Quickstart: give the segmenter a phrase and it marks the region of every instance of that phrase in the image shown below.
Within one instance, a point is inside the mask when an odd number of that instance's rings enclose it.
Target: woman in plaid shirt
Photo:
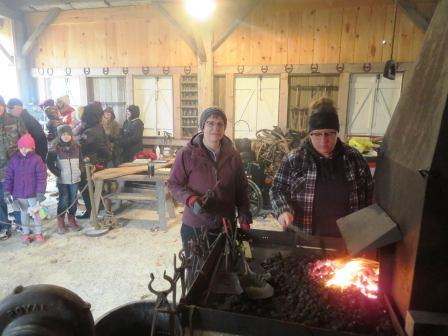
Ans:
[[[300,147],[294,150],[285,157],[274,179],[270,194],[274,214],[285,230],[290,225],[296,225],[305,232],[309,234],[336,237],[341,237],[336,224],[337,219],[372,204],[373,188],[373,180],[367,163],[359,152],[343,143],[338,137],[339,127],[338,116],[332,100],[328,98],[321,98],[310,105],[311,115],[309,121],[309,136]]]

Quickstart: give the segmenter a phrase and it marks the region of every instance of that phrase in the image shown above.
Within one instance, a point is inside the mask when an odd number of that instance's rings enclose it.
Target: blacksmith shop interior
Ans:
[[[350,336],[435,336],[448,334],[448,0],[0,0],[0,335],[57,336],[239,335]]]

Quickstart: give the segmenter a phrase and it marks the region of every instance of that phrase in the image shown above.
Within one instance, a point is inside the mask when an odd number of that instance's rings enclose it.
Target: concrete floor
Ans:
[[[27,247],[20,242],[20,233],[14,233],[11,238],[0,243],[0,253],[2,261],[0,281],[0,299],[10,294],[17,285],[52,284],[64,287],[76,293],[84,300],[90,303],[93,316],[96,319],[112,309],[129,302],[154,297],[147,289],[151,271],[156,277],[155,286],[161,289],[166,286],[162,277],[164,269],[170,276],[173,272],[173,254],[181,250],[180,228],[182,207],[176,209],[177,217],[169,222],[167,232],[153,231],[143,227],[135,218],[157,218],[156,212],[145,206],[132,205],[119,216],[130,219],[125,226],[113,230],[103,236],[94,238],[85,236],[82,231],[59,235],[56,231],[56,198],[50,197],[45,202],[50,211],[50,218],[44,222],[44,234],[47,240],[41,247],[33,244]],[[253,228],[279,230],[272,216],[265,219],[256,218]],[[78,221],[85,229],[91,225],[88,220]],[[47,197],[55,188],[49,183]]]

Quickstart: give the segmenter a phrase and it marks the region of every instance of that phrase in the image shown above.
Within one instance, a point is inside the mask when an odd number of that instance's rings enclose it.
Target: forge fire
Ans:
[[[248,299],[244,294],[239,296],[233,295],[217,296],[211,306],[218,309],[299,323],[308,326],[323,328],[338,331],[347,331],[357,333],[375,335],[395,335],[383,298],[378,291],[378,264],[373,261],[363,259],[343,260],[332,260],[310,255],[297,255],[285,257],[279,253],[272,256],[263,261],[262,265],[266,272],[270,274],[270,282],[275,292],[272,298],[257,301]]]

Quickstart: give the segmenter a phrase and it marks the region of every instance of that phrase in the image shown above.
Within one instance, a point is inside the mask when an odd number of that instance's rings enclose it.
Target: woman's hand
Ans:
[[[278,222],[282,225],[284,230],[285,230],[289,227],[288,226],[292,224],[294,218],[293,214],[287,211],[285,212],[283,212],[278,218]]]

